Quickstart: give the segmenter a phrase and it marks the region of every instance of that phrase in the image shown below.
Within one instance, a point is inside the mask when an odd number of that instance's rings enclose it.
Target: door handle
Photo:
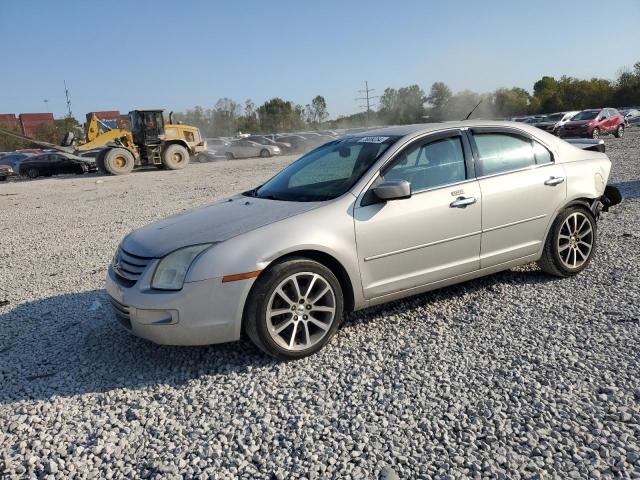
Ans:
[[[555,186],[560,184],[564,182],[564,177],[554,177],[552,176],[544,182],[545,185],[550,186]]]
[[[474,204],[477,201],[475,197],[458,197],[456,200],[451,203],[450,202],[450,207],[453,208],[466,208],[466,206]]]

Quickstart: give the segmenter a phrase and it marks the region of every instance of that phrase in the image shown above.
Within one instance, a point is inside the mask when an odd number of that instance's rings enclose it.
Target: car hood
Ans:
[[[122,248],[132,254],[138,256],[159,258],[179,248],[202,243],[218,243],[266,225],[300,214],[318,207],[319,202],[291,202],[262,199],[240,195],[232,197],[209,205],[180,213],[133,231],[122,242]]]
[[[564,124],[565,127],[576,127],[585,126],[591,122],[591,120],[582,120],[578,121],[569,121]]]

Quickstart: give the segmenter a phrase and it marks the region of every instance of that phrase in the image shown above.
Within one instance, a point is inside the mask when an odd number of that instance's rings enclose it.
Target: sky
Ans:
[[[64,80],[69,88],[74,116],[81,120],[88,111],[152,108],[180,111],[199,105],[210,109],[223,96],[241,103],[250,98],[258,105],[275,96],[306,105],[318,94],[325,97],[331,118],[358,112],[362,103],[355,100],[367,80],[377,96],[387,87],[397,88],[417,83],[427,92],[434,81],[443,81],[454,91],[469,89],[484,93],[499,87],[519,86],[531,91],[534,82],[543,75],[615,78],[620,69],[639,62],[640,0],[617,0],[611,4],[597,0],[566,1],[544,0],[456,0],[452,1],[418,0],[383,2],[375,0],[269,1],[124,0],[90,1],[0,0],[3,74],[0,81],[0,113],[52,111],[57,118],[66,114]]]

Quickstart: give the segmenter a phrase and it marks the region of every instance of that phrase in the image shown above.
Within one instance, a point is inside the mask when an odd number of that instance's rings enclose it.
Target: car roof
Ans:
[[[519,122],[489,120],[465,120],[461,121],[453,121],[395,126],[378,128],[352,134],[346,134],[349,136],[404,136],[421,133],[426,133],[449,129],[483,127],[514,127],[520,129],[525,129],[523,123]]]

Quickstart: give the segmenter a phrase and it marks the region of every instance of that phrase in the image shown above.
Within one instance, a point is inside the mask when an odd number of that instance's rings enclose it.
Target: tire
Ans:
[[[26,176],[31,179],[33,179],[37,178],[40,174],[39,170],[38,169],[34,167],[30,167],[26,172]]]
[[[598,128],[594,128],[593,132],[592,130],[592,135],[591,135],[593,139],[598,139],[600,136],[600,132]]]
[[[99,152],[95,159],[97,170],[102,173],[108,173],[105,166],[104,159],[106,154],[108,150],[107,151],[106,149]]]
[[[615,137],[618,138],[622,138],[624,134],[625,128],[623,125],[618,125],[614,134]]]
[[[542,256],[538,263],[541,269],[546,273],[560,277],[568,277],[578,274],[588,266],[596,250],[597,242],[597,225],[594,216],[586,207],[574,206],[566,209],[559,214],[551,228],[545,243]]]
[[[328,343],[337,330],[342,320],[344,302],[341,286],[335,275],[325,266],[315,261],[305,258],[291,258],[269,268],[259,276],[247,300],[244,321],[245,331],[254,344],[269,355],[284,360],[298,359],[314,354]],[[306,296],[302,298],[295,291],[300,290]],[[274,332],[277,327],[282,328],[279,333]],[[295,288],[294,280],[299,286]],[[279,310],[283,313],[272,313]]]
[[[266,149],[262,149],[260,152],[260,157],[265,158],[267,158],[271,156],[270,151]]]
[[[233,154],[234,153],[228,152],[225,153],[225,157],[227,160],[231,160],[235,158]]]
[[[162,154],[162,163],[167,170],[177,170],[185,168],[189,164],[190,160],[189,151],[184,146],[177,144],[170,144],[163,149]]]
[[[133,155],[129,150],[122,148],[110,148],[104,155],[103,162],[106,172],[115,175],[123,175],[128,174],[133,170],[135,163],[135,159]]]

